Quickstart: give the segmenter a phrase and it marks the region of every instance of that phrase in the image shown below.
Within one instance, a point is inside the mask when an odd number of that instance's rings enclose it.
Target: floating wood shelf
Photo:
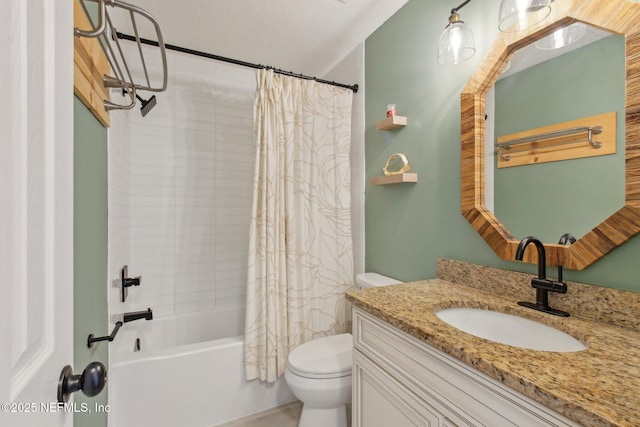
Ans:
[[[402,174],[386,176],[380,176],[374,177],[370,179],[370,185],[383,185],[403,183],[416,183],[418,179],[417,173],[404,173]]]
[[[391,116],[377,122],[376,125],[376,129],[381,130],[391,130],[406,126],[407,124],[407,117],[403,116]]]

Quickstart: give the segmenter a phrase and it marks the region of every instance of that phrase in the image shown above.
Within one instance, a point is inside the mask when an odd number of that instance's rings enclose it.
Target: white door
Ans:
[[[3,0],[0,18],[0,196],[0,426],[20,427],[24,426],[71,427],[73,419],[72,412],[58,411],[56,393],[60,372],[65,365],[72,364],[73,290],[73,4],[71,0]]]

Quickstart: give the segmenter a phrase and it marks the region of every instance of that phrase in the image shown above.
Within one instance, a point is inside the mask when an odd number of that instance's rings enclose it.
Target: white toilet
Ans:
[[[351,334],[347,333],[316,339],[305,343],[296,348],[289,354],[285,379],[291,391],[303,404],[299,427],[347,427],[347,416],[346,405],[351,401],[352,379],[352,352],[353,342]],[[356,276],[356,286],[360,288],[367,288],[402,283],[394,279],[375,273],[361,273]]]

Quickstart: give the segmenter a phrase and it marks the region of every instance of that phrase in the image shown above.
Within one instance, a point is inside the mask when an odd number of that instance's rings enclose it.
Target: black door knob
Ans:
[[[68,401],[70,394],[80,390],[87,396],[92,397],[97,395],[103,390],[107,380],[107,373],[106,368],[101,362],[95,361],[88,364],[82,374],[74,375],[72,367],[68,365],[64,367],[61,373],[58,388],[57,398],[59,403],[64,403]]]

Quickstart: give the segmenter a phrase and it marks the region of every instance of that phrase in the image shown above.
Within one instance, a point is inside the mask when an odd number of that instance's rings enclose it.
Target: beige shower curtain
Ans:
[[[289,352],[298,345],[318,337],[345,332],[349,322],[344,293],[353,283],[353,265],[350,211],[350,166],[349,162],[352,91],[310,81],[279,75],[270,70],[258,70],[258,87],[254,109],[255,137],[255,162],[253,207],[250,236],[245,336],[245,371],[247,380],[257,379],[273,382],[284,372]]]

